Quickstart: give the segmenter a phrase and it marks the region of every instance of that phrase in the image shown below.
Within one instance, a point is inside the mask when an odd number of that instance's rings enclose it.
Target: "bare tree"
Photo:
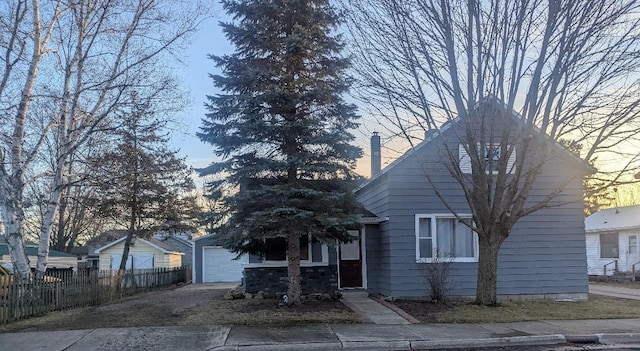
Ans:
[[[519,219],[545,207],[561,205],[562,183],[541,197],[531,198],[530,192],[553,151],[546,140],[580,146],[583,160],[602,168],[598,178],[616,182],[638,166],[638,157],[637,138],[640,127],[640,81],[637,73],[640,66],[640,31],[637,1],[604,2],[595,0],[576,1],[560,0],[484,1],[346,0],[341,2],[346,10],[355,68],[361,86],[357,90],[369,108],[369,112],[412,143],[417,132],[453,129],[465,150],[447,149],[444,158],[449,172],[463,190],[473,217],[472,228],[480,237],[476,303],[488,305],[496,304],[497,260],[499,248]],[[515,111],[523,128],[511,127],[495,117],[498,111]],[[460,167],[462,154],[469,160],[471,172],[464,172]],[[538,130],[537,137],[532,137],[530,130]],[[445,198],[440,199],[455,213]],[[508,161],[513,153],[516,163]],[[583,177],[584,173],[576,172],[575,177]],[[615,163],[603,164],[613,159]]]
[[[11,14],[0,21],[0,55],[2,59],[0,82],[0,120],[2,127],[0,202],[0,211],[4,218],[12,260],[21,276],[30,277],[29,264],[23,248],[25,206],[23,199],[26,184],[35,181],[46,182],[47,196],[40,230],[37,272],[45,273],[51,233],[62,193],[72,178],[67,175],[70,157],[106,126],[109,118],[122,107],[129,93],[134,92],[142,96],[159,98],[166,111],[174,111],[182,106],[181,95],[171,74],[168,59],[180,59],[179,49],[207,12],[197,3],[189,1],[141,0],[132,1],[110,0],[86,1],[65,1],[11,0],[0,5],[2,13]],[[54,141],[55,156],[48,169],[38,161],[42,154],[42,146],[47,139]]]

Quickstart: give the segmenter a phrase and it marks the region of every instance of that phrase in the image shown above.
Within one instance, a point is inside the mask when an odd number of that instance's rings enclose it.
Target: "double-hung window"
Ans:
[[[499,164],[502,157],[502,145],[498,144],[487,144],[482,149],[480,144],[477,144],[479,155],[479,161],[484,162],[485,168],[485,172],[488,174],[497,174],[499,169]],[[459,163],[460,169],[463,173],[472,174],[471,159],[464,144],[459,144]],[[516,150],[514,145],[506,145],[507,150],[511,147],[511,153],[507,161],[506,170],[507,174],[515,174]]]
[[[463,221],[471,221],[470,217],[462,217],[462,221],[452,214],[433,215],[423,214],[417,214],[415,218],[416,250],[416,258],[417,262],[432,262],[440,258],[445,258],[457,262],[477,262],[478,252],[477,236]]]

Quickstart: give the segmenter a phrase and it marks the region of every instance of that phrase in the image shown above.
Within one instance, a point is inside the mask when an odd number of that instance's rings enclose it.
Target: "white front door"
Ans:
[[[629,235],[627,245],[627,271],[631,271],[632,265],[640,261],[640,254],[638,242],[638,235]],[[636,270],[638,270],[640,265],[636,265]]]

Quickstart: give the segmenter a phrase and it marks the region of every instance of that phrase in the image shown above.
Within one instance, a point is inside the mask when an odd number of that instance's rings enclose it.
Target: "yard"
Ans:
[[[272,299],[256,300],[227,300],[223,297],[229,289],[212,289],[211,285],[191,284],[183,287],[139,294],[117,303],[50,313],[46,316],[33,318],[0,326],[0,332],[87,329],[116,327],[171,326],[233,325],[262,326],[322,323],[363,323],[362,319],[339,301],[306,300],[301,308],[289,308]],[[522,302],[508,302],[494,308],[477,306],[466,302],[453,302],[445,305],[413,300],[397,300],[392,303],[410,314],[422,323],[490,323],[537,320],[548,320],[634,318],[640,317],[640,301],[590,295],[589,301],[577,302],[534,301]]]
[[[488,307],[475,305],[468,302],[454,301],[447,304],[433,304],[429,302],[410,300],[394,300],[395,305],[411,315],[422,323],[496,323],[539,320],[570,320],[593,319],[636,318],[640,315],[640,300],[630,300],[590,294],[588,301],[568,302],[544,301],[535,301],[505,302],[496,307]]]
[[[180,288],[146,293],[133,296],[121,302],[105,305],[54,312],[42,317],[38,317],[0,326],[0,332],[19,331],[63,330],[117,327],[167,326],[230,325],[283,325],[317,323],[361,323],[361,319],[353,312],[338,301],[328,301],[306,300],[302,308],[289,308],[281,305],[275,300],[225,300],[224,296],[228,289],[212,289],[210,285],[192,284]]]

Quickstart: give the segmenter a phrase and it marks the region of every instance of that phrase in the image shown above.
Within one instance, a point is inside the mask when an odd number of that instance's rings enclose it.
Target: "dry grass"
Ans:
[[[589,295],[589,301],[569,302],[541,301],[531,301],[505,302],[496,307],[488,307],[480,306],[469,303],[457,302],[444,307],[440,306],[432,313],[423,313],[425,308],[430,308],[426,302],[411,304],[406,301],[397,305],[422,322],[459,323],[496,323],[539,320],[571,320],[592,319],[637,318],[640,314],[640,300],[630,300],[594,295]],[[431,315],[427,320],[426,315]]]
[[[288,325],[318,323],[362,323],[360,317],[340,302],[332,300],[326,301],[308,300],[300,307],[292,307],[280,306],[278,301],[272,299],[256,300],[228,300],[222,299],[227,290],[218,290],[190,291],[186,289],[177,289],[171,291],[157,292],[142,294],[114,304],[64,311],[57,311],[41,317],[33,318],[0,326],[0,332],[17,331],[64,330],[118,327],[166,326],[233,325]]]
[[[274,300],[228,300],[223,301],[211,301],[206,308],[208,313],[191,316],[185,319],[186,323],[190,325],[198,319],[197,323],[205,324],[258,326],[263,325],[293,325],[315,323],[362,323],[361,318],[348,308],[337,301],[306,301],[302,307],[292,307],[282,306]]]

